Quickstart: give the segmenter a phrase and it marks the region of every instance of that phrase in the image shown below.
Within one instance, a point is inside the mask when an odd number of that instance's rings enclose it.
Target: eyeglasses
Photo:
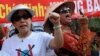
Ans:
[[[61,8],[58,12],[59,13],[63,13],[61,14],[66,13],[70,13],[71,11],[71,9],[69,8],[63,7],[65,8]]]
[[[24,15],[13,15],[12,17],[12,21],[20,21],[23,17],[24,20],[28,20],[26,19],[31,18],[31,16],[27,14],[22,14]]]

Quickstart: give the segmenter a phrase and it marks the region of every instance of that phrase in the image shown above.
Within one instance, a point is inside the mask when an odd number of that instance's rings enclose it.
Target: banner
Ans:
[[[45,12],[47,8],[47,6],[53,5],[60,2],[67,1],[69,0],[0,0],[0,23],[8,23],[7,19],[6,18],[6,17],[9,12],[10,10],[11,12],[12,7],[18,4],[22,4],[26,5],[32,9],[32,11],[33,9],[35,14],[34,17],[32,19],[32,21],[43,21],[44,20]],[[73,1],[75,4],[75,13],[78,14],[79,13],[79,9],[81,9],[82,12],[89,17],[96,16],[100,16],[100,0],[70,0]]]
[[[74,0],[75,6],[76,10],[75,8],[75,13],[79,13],[79,9],[81,9],[81,10],[85,15],[89,17],[94,17],[92,16],[97,17],[99,17],[100,15],[100,0]]]

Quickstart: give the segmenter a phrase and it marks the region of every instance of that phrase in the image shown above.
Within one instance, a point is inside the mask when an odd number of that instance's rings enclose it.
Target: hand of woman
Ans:
[[[78,20],[79,20],[80,25],[84,25],[88,24],[88,17],[83,15],[80,15]]]
[[[50,13],[49,14],[49,19],[53,24],[54,25],[59,25],[60,23],[60,15],[58,13],[52,12]]]

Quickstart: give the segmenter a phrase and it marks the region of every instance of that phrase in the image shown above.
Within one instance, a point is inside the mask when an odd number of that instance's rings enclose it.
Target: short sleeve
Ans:
[[[52,39],[54,38],[51,34],[45,33],[44,36],[45,43],[47,48],[49,48],[49,44]]]

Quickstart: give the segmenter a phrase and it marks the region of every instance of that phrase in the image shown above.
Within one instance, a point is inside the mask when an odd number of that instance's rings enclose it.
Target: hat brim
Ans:
[[[34,11],[27,7],[23,5],[19,5],[15,7],[10,11],[12,12],[9,12],[6,18],[7,18],[7,20],[11,22],[11,18],[15,11],[20,10],[26,10],[33,16],[34,15]]]
[[[10,12],[7,16],[8,21],[11,21],[11,18],[15,11],[16,11],[18,10],[14,10]],[[34,14],[32,10],[28,9],[18,9],[21,10],[25,10],[29,11],[29,12],[33,17]]]
[[[74,13],[75,7],[75,6],[74,2],[68,1],[64,2],[61,3],[57,4],[56,4],[52,6],[48,7],[45,18],[44,23],[44,30],[48,32],[52,32],[53,28],[53,24],[49,21],[48,16],[49,18],[49,13],[52,12],[53,12],[58,9],[62,6],[64,6],[68,7],[72,10],[71,13]]]
[[[75,7],[75,6],[74,2],[68,1],[64,2],[58,3],[49,7],[48,8],[46,12],[45,19],[45,21],[48,17],[50,12],[53,12],[58,9],[62,6],[65,6],[70,8],[71,9],[71,13],[74,13]]]
[[[74,2],[63,2],[62,4],[57,7],[52,11],[54,11],[58,9],[63,6],[65,6],[71,9],[71,13],[74,13],[75,6]]]

